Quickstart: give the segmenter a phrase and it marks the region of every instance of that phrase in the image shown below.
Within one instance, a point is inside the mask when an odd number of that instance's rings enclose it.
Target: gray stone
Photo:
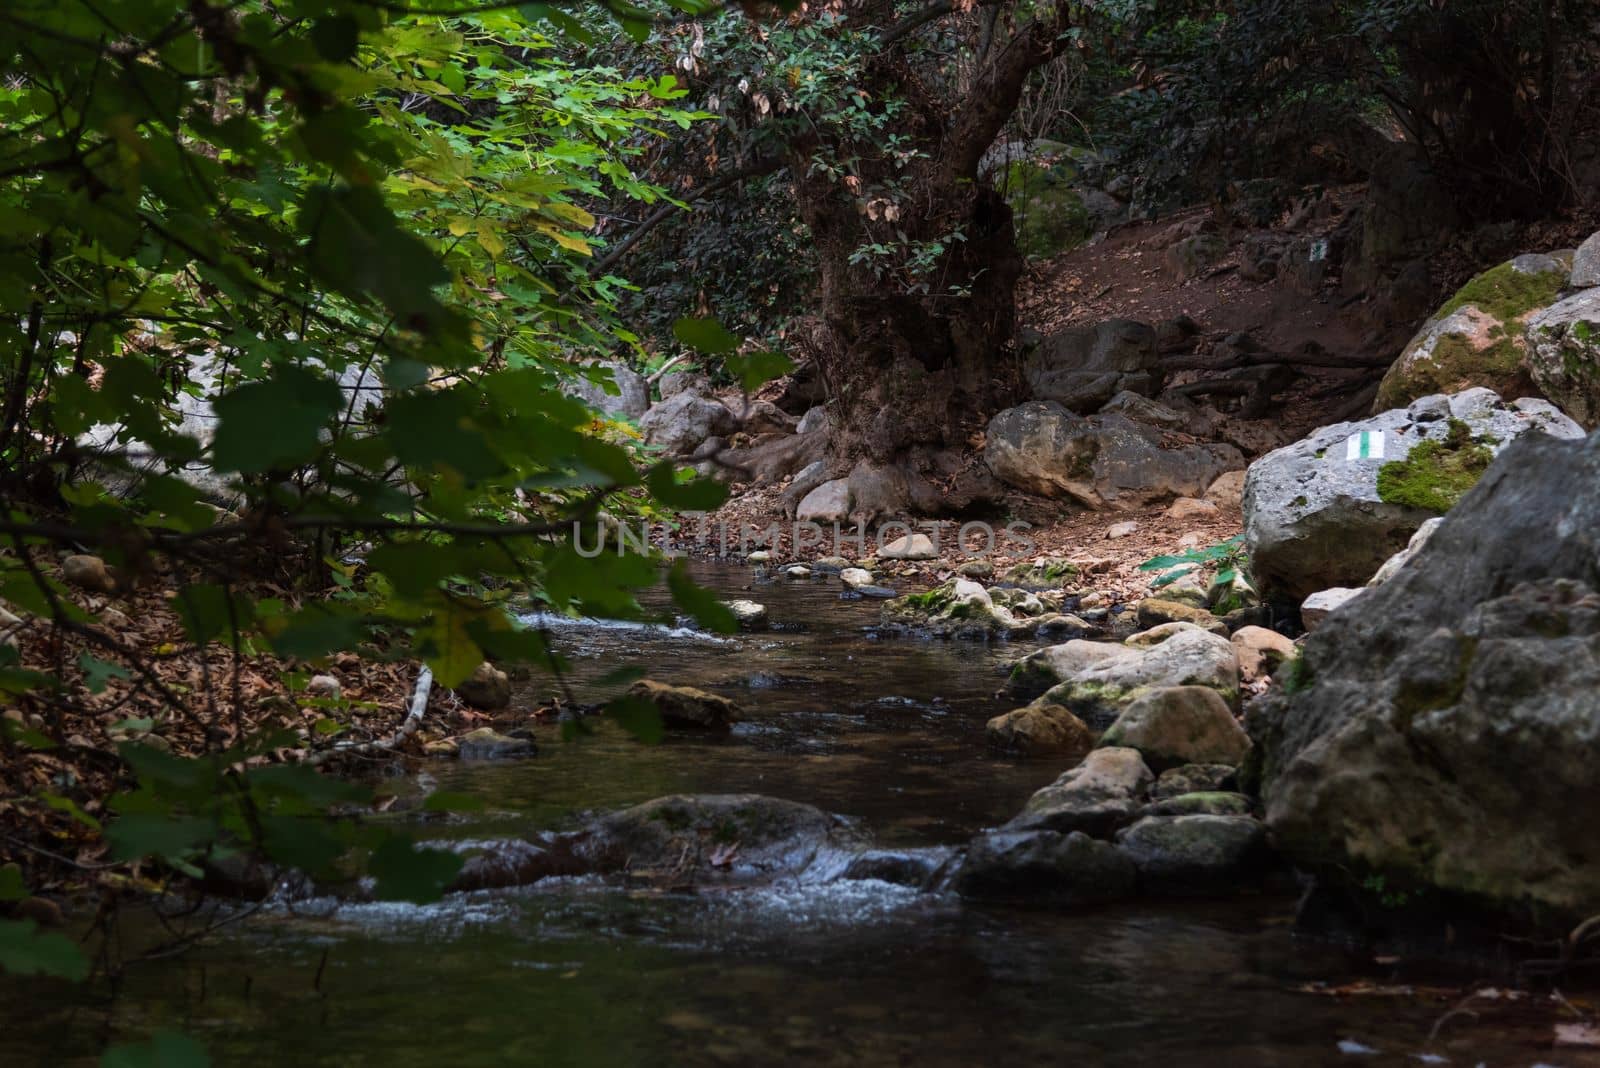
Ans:
[[[660,395],[663,401],[685,392],[704,394],[710,391],[710,380],[704,373],[696,371],[673,371],[662,375],[658,384]]]
[[[729,436],[738,429],[738,421],[734,414],[720,402],[688,390],[676,393],[649,409],[639,420],[639,426],[647,443],[661,447],[671,456],[688,456],[708,438],[715,436]]]
[[[1581,243],[1573,256],[1569,285],[1574,288],[1586,288],[1600,286],[1600,232],[1596,232]]]
[[[1190,764],[1169,769],[1161,773],[1149,794],[1153,800],[1167,799],[1192,793],[1211,793],[1231,790],[1237,783],[1237,768],[1223,764]]]
[[[1133,508],[1203,493],[1220,473],[1243,466],[1243,456],[1231,446],[1210,444],[1162,448],[1160,433],[1115,414],[1079,417],[1054,401],[1035,401],[998,413],[989,424],[983,456],[991,471],[1005,483],[1042,496],[1071,498],[1091,508]]]
[[[874,849],[863,852],[852,859],[840,878],[846,880],[872,880],[919,889],[929,888],[942,870],[955,857],[955,850],[948,847],[925,847],[927,848],[895,850]]]
[[[1006,830],[1031,830],[1046,829],[1061,832],[1082,831],[1093,836],[1103,837],[1137,818],[1154,777],[1138,752],[1128,748],[1099,748],[1089,753],[1082,763],[1062,774],[1056,781],[1033,794],[1022,812],[1005,825]]]
[[[809,491],[800,502],[796,511],[796,518],[802,522],[831,523],[844,521],[848,516],[850,508],[849,480],[840,478],[821,483]]]
[[[1488,389],[1474,389],[1451,397],[1435,396],[1356,422],[1343,423],[1321,429],[1301,441],[1268,454],[1249,466],[1242,509],[1253,582],[1264,597],[1298,601],[1323,588],[1362,585],[1435,512],[1412,505],[1384,502],[1378,494],[1378,470],[1386,463],[1404,458],[1422,440],[1446,441],[1453,421],[1466,423],[1473,441],[1495,452],[1523,434],[1537,431],[1565,438],[1581,436],[1582,430],[1548,403],[1527,398],[1506,404]],[[1384,458],[1346,459],[1346,440],[1363,431],[1384,434]]]
[[[320,699],[338,699],[341,695],[342,689],[340,681],[334,676],[325,674],[313,675],[306,685],[305,692],[307,696]]]
[[[985,833],[974,838],[953,883],[960,894],[967,898],[1056,905],[1080,905],[1116,901],[1134,895],[1138,878],[1134,863],[1108,843],[1097,841],[1084,834],[1037,830],[1024,832],[998,831]]]
[[[1370,586],[1380,585],[1391,578],[1417,554],[1443,521],[1443,517],[1435,517],[1422,524],[1412,536],[1405,547],[1389,558],[1366,584]]]
[[[916,561],[935,559],[938,555],[929,536],[922,533],[913,533],[896,538],[882,547],[877,554],[880,560],[893,560]]]
[[[1600,425],[1600,288],[1591,288],[1579,292],[1556,303],[1531,318],[1525,331],[1529,346],[1528,367],[1533,379],[1543,394],[1584,427],[1593,429]]]
[[[1100,746],[1121,746],[1138,750],[1149,767],[1158,771],[1188,764],[1240,764],[1250,749],[1250,740],[1225,701],[1211,688],[1192,686],[1176,686],[1152,691],[1129,703],[1100,740]]]
[[[575,397],[602,414],[637,419],[650,408],[649,385],[643,376],[625,365],[615,362],[605,362],[586,369],[595,379],[574,377],[567,379],[563,387],[568,394]]]
[[[807,410],[800,419],[795,429],[796,433],[804,435],[819,432],[826,432],[830,424],[830,418],[826,407],[820,405]]]
[[[695,881],[722,883],[765,882],[777,877],[822,879],[839,873],[861,846],[859,835],[844,821],[807,804],[758,795],[682,795],[660,798],[602,817],[588,828],[588,836],[575,844],[575,852],[595,870],[627,872],[632,879],[658,872],[678,884]]]
[[[1327,884],[1349,887],[1371,873],[1397,886],[1432,887],[1452,899],[1504,914],[1557,936],[1600,909],[1600,864],[1595,863],[1594,811],[1600,799],[1600,776],[1594,756],[1600,732],[1600,566],[1594,534],[1600,527],[1600,433],[1578,443],[1531,435],[1512,444],[1449,514],[1419,554],[1388,581],[1363,594],[1363,612],[1337,612],[1305,641],[1294,691],[1274,690],[1251,704],[1248,725],[1257,745],[1251,762],[1276,847]]]
[[[1322,624],[1330,614],[1355,598],[1363,592],[1362,588],[1334,587],[1308,595],[1300,606],[1301,624],[1308,632],[1314,630]]]
[[[846,567],[839,572],[840,580],[847,588],[858,589],[872,584],[873,580],[872,573],[864,568],[856,567]]]
[[[1019,696],[1033,696],[1044,686],[1046,699],[1065,706],[1094,726],[1108,726],[1126,706],[1146,693],[1168,687],[1198,685],[1212,688],[1230,705],[1238,700],[1239,681],[1236,657],[1228,638],[1186,626],[1148,647],[1120,646],[1074,640],[1033,653],[1013,667],[1007,689]]]
[[[1148,816],[1117,834],[1117,849],[1133,861],[1139,873],[1141,886],[1146,892],[1184,896],[1204,895],[1230,891],[1259,873],[1267,856],[1265,827],[1248,816],[1199,814],[1170,816]]]
[[[1226,816],[1250,816],[1254,807],[1251,797],[1240,793],[1223,791],[1195,791],[1153,799],[1142,811],[1143,816],[1211,815]]]
[[[1123,390],[1147,396],[1159,391],[1162,381],[1154,330],[1146,324],[1114,318],[1091,326],[1071,328],[1038,340],[1025,355],[1024,376],[1035,400],[1054,400],[1073,412],[1093,412]]]
[[[1131,391],[1125,390],[1115,395],[1098,410],[1103,414],[1119,414],[1135,422],[1170,430],[1182,429],[1189,423],[1189,416],[1155,400]]]
[[[765,605],[746,599],[735,599],[724,603],[730,610],[741,629],[753,631],[766,629],[768,622],[768,611]]]

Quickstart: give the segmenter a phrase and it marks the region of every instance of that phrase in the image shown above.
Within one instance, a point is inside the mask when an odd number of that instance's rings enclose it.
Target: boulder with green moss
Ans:
[[[1034,652],[1014,665],[1006,687],[1018,696],[1032,696],[1044,688],[1042,701],[1065,706],[1093,726],[1106,727],[1128,706],[1150,692],[1176,686],[1201,686],[1213,689],[1228,705],[1237,702],[1239,685],[1237,658],[1228,639],[1191,626],[1179,625],[1169,636],[1151,645],[1121,645],[1076,641]]]
[[[884,604],[881,621],[890,630],[909,630],[941,637],[976,639],[999,637],[1020,638],[1044,631],[1059,634],[1085,634],[1090,626],[1078,617],[1051,612],[1037,597],[1017,591],[996,592],[998,597],[978,583],[964,578],[957,578],[925,592],[897,597]]]
[[[1442,924],[1451,904],[1492,911],[1496,930],[1526,925],[1557,936],[1600,911],[1600,864],[1596,860],[1593,812],[1600,801],[1600,765],[1593,756],[1600,733],[1600,565],[1595,538],[1600,526],[1600,433],[1576,442],[1530,434],[1507,448],[1410,561],[1387,581],[1362,593],[1362,611],[1335,612],[1305,643],[1294,683],[1252,702],[1247,724],[1255,743],[1247,775],[1261,793],[1275,845],[1326,885],[1358,895],[1370,880],[1428,891]]]
[[[1600,287],[1581,291],[1540,312],[1529,321],[1526,332],[1528,347],[1527,365],[1534,381],[1545,395],[1586,428],[1600,427]]]
[[[1434,395],[1360,421],[1336,424],[1258,459],[1248,470],[1243,504],[1245,541],[1253,584],[1265,599],[1298,603],[1322,588],[1363,586],[1391,555],[1403,548],[1422,523],[1446,510],[1481,473],[1488,458],[1522,435],[1537,432],[1565,438],[1582,437],[1582,429],[1547,401],[1528,397],[1506,402],[1491,390],[1479,388],[1450,396]],[[1429,443],[1413,460],[1413,450]]]
[[[1525,330],[1527,323],[1556,299],[1566,282],[1569,268],[1563,261],[1548,255],[1523,255],[1484,272],[1468,282],[1425,323],[1389,369],[1379,387],[1374,411],[1404,407],[1420,397],[1442,393],[1454,393],[1475,387],[1488,387],[1506,399],[1537,394],[1538,390],[1525,365],[1530,345]]]

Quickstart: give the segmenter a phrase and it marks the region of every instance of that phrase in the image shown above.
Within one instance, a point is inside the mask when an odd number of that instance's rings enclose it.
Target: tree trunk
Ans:
[[[830,452],[836,469],[851,467],[855,510],[869,517],[901,512],[958,513],[998,498],[1000,488],[981,463],[970,463],[970,450],[993,412],[1020,400],[1020,362],[1015,339],[1015,288],[1023,268],[1009,205],[979,172],[980,160],[1015,109],[1028,73],[1055,55],[1065,17],[1059,10],[1016,31],[1006,46],[993,52],[962,101],[937,100],[893,48],[871,65],[868,92],[876,100],[897,97],[908,104],[898,129],[906,133],[915,157],[857,158],[857,171],[845,180],[811,165],[818,152],[852,155],[815,139],[791,143],[788,154],[797,205],[815,243],[820,265],[821,334],[816,355],[836,406]],[[888,241],[899,256],[866,252]]]

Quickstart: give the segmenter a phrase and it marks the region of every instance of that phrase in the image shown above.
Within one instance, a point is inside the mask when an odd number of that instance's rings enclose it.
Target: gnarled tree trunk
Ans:
[[[866,93],[874,100],[895,98],[908,102],[902,121],[914,155],[857,156],[856,172],[843,181],[810,165],[817,152],[838,151],[818,135],[789,144],[789,162],[798,208],[815,241],[821,269],[822,351],[816,354],[837,404],[832,451],[837,466],[855,465],[852,481],[857,510],[870,515],[906,511],[929,513],[958,512],[997,494],[998,488],[980,463],[974,468],[963,455],[993,412],[1019,399],[1020,369],[1015,339],[1015,287],[1023,267],[1007,202],[979,172],[981,159],[1014,111],[1029,73],[1055,56],[1067,22],[1064,6],[1020,27],[1003,47],[985,48],[963,99],[947,101],[928,89],[902,51],[914,31],[887,30],[884,50],[869,63]],[[915,272],[862,254],[891,223],[904,249],[925,250]],[[938,5],[901,23],[925,25]],[[896,202],[876,195],[884,187],[901,191]]]

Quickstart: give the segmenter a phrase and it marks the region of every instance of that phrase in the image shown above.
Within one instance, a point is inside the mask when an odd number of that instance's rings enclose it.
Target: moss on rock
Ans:
[[[1426,440],[1416,445],[1404,459],[1384,464],[1378,472],[1377,490],[1383,502],[1446,513],[1482,476],[1493,460],[1493,450],[1474,441],[1469,426],[1458,420],[1451,420],[1449,435],[1443,440]]]

